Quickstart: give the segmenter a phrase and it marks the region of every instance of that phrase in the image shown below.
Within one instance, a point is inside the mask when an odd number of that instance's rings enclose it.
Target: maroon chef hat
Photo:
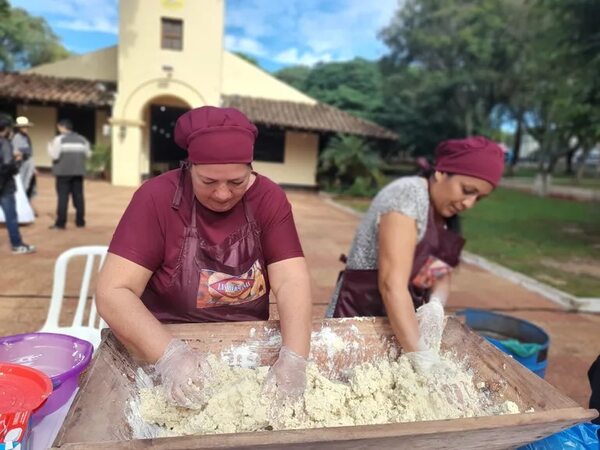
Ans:
[[[204,106],[189,111],[180,116],[175,127],[174,138],[177,145],[188,151],[188,158],[191,163],[198,164],[219,164],[250,163],[253,159],[254,142],[258,133],[257,129],[242,112],[233,108],[222,108],[210,106]]]
[[[482,136],[474,136],[463,139],[449,140],[441,142],[436,149],[436,161],[435,168],[437,171],[470,176],[482,179],[489,182],[495,187],[499,182],[504,170],[504,153],[501,147],[496,143]]]

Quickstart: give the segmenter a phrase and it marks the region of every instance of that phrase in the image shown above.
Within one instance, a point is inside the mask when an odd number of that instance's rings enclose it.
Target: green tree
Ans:
[[[277,78],[303,92],[307,93],[306,80],[311,72],[311,68],[307,66],[299,65],[297,66],[292,66],[283,68],[274,73]]]
[[[383,118],[379,117],[383,112],[382,77],[377,62],[366,60],[362,58],[356,58],[351,61],[319,63],[312,68],[305,66],[295,66],[282,69],[274,74],[280,79],[316,99],[363,118],[380,123]]]
[[[323,102],[334,106],[351,113],[378,122],[377,114],[381,111],[383,102],[382,91],[382,79],[380,70],[376,62],[366,60],[362,58],[356,58],[349,61],[340,62],[322,63],[317,64],[308,75],[305,84],[307,93]]]
[[[385,178],[381,171],[382,162],[377,153],[373,151],[365,141],[355,136],[339,135],[331,141],[327,147],[320,155],[319,177],[323,187],[333,189],[353,195],[362,196],[373,195],[385,182]]]
[[[52,31],[47,23],[43,18],[30,16],[25,10],[18,8],[11,8],[6,0],[0,0],[0,70],[19,70],[29,67],[58,60],[69,56],[69,52],[62,46],[59,39]]]
[[[431,152],[438,140],[475,134],[491,134],[497,126],[494,111],[499,105],[508,103],[511,95],[505,77],[515,63],[520,44],[513,32],[509,18],[516,15],[514,8],[521,5],[524,0],[449,0],[442,2],[435,0],[409,0],[397,12],[389,25],[381,31],[381,36],[390,51],[382,60],[387,116],[407,147],[418,153]]]
[[[600,83],[597,79],[597,74],[600,69],[600,23],[591,17],[595,14],[600,14],[600,5],[593,1],[563,2],[551,0],[535,4],[543,20],[537,21],[538,33],[532,45],[535,56],[535,63],[530,69],[530,76],[536,82],[531,84],[528,112],[532,117],[526,125],[529,132],[540,142],[539,177],[539,190],[542,195],[547,191],[549,176],[553,171],[559,159],[565,157],[569,171],[572,158],[576,150],[589,151],[600,139]]]

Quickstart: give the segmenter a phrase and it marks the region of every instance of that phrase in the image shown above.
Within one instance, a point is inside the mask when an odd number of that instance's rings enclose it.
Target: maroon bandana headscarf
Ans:
[[[475,177],[487,181],[496,187],[502,175],[504,168],[504,153],[501,147],[496,143],[482,136],[475,136],[464,139],[456,140],[447,140],[440,143],[436,149],[436,162],[435,167],[436,171],[451,173]]]
[[[258,133],[257,129],[248,119],[245,115],[235,108],[221,108],[210,106],[205,106],[188,111],[178,119],[175,128],[175,142],[182,148],[188,151],[188,160],[194,164],[230,164],[239,163],[246,164],[252,162],[254,143]]]

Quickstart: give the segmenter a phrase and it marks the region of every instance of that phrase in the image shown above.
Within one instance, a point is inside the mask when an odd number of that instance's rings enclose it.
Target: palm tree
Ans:
[[[385,178],[380,169],[383,162],[378,154],[374,152],[364,140],[354,136],[340,135],[334,138],[320,156],[320,163],[319,174],[327,186],[343,190],[361,191],[365,189],[372,190],[376,189],[384,184]],[[362,195],[369,195],[367,191]]]

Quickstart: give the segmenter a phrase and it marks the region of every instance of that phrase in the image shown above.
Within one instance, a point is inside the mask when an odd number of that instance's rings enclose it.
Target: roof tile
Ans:
[[[223,106],[237,108],[246,114],[251,121],[267,125],[321,132],[332,132],[350,134],[381,139],[398,140],[397,134],[372,122],[354,116],[334,107],[320,103],[312,104],[242,96],[223,96]]]
[[[0,72],[0,98],[11,101],[56,103],[71,104],[82,106],[104,107],[112,105],[113,94],[116,89],[115,83],[74,78],[62,78],[36,74],[22,73]]]
[[[233,95],[235,96],[224,96],[222,100],[223,106],[234,107],[241,110],[253,121],[265,125],[317,132],[332,132],[350,134],[381,139],[395,140],[399,137],[393,132],[372,122],[359,118],[334,107],[320,103],[312,104]],[[94,107],[111,107],[117,84],[106,81],[56,77],[37,74],[0,72],[0,99],[11,101],[57,103]]]

